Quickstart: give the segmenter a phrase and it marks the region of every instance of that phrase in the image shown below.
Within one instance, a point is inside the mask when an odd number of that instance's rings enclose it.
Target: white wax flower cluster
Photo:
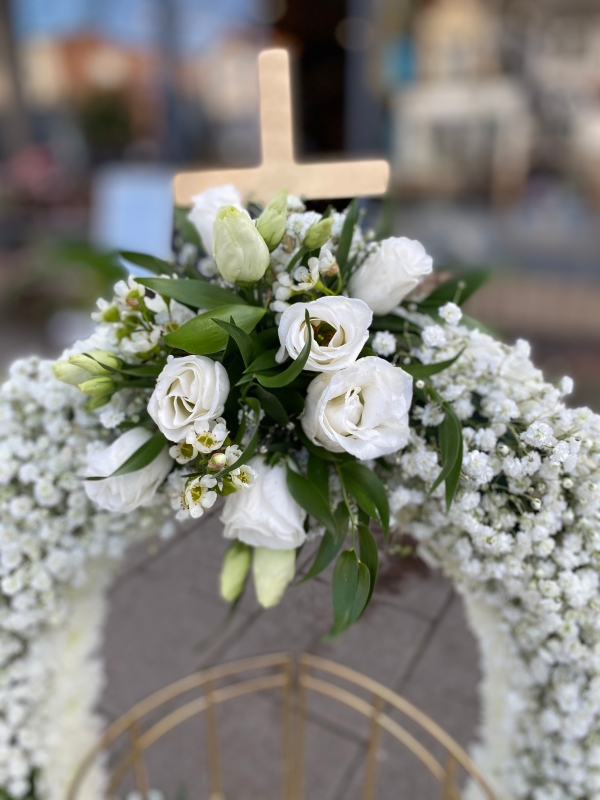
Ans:
[[[424,363],[450,358],[465,349],[453,366],[431,378],[436,389],[463,421],[463,472],[459,488],[449,512],[445,508],[443,486],[428,497],[428,490],[439,468],[437,453],[428,446],[424,428],[413,427],[409,446],[394,458],[393,478],[386,472],[397,527],[420,541],[420,552],[431,562],[442,566],[466,599],[469,615],[484,651],[484,664],[489,672],[484,685],[484,745],[478,749],[481,764],[502,796],[516,800],[552,800],[596,797],[600,795],[600,612],[600,418],[587,409],[568,410],[562,397],[572,390],[572,380],[564,378],[558,388],[547,383],[531,362],[526,341],[509,348],[485,334],[461,325],[454,308],[445,308],[444,345],[432,340],[418,353]],[[519,436],[510,434],[516,424],[526,428]],[[422,324],[427,320],[407,312],[406,317]],[[498,441],[508,434],[512,447]],[[477,407],[485,413],[485,423],[476,412]],[[422,418],[422,425],[438,423]]]
[[[128,514],[100,511],[89,502],[81,479],[90,458],[104,446],[107,433],[83,407],[86,395],[55,380],[51,363],[34,358],[15,362],[0,392],[0,679],[0,785],[17,799],[28,793],[31,770],[40,769],[44,796],[58,800],[84,750],[93,742],[93,732],[77,734],[79,724],[89,724],[89,711],[94,705],[94,685],[101,686],[99,678],[83,686],[83,665],[97,639],[102,618],[94,613],[80,624],[91,642],[74,656],[76,673],[61,684],[66,692],[80,691],[82,706],[59,702],[62,693],[51,710],[45,704],[54,695],[60,671],[69,668],[50,643],[72,616],[73,590],[87,583],[98,562],[104,564],[103,573],[109,574],[132,541],[160,528],[166,537],[174,532],[165,495],[153,492],[154,506]],[[63,740],[59,745],[71,755],[58,756],[52,730],[66,730],[69,725],[63,715],[71,713],[76,741]],[[55,787],[45,780],[50,765],[54,765]],[[84,699],[89,687],[90,700]]]

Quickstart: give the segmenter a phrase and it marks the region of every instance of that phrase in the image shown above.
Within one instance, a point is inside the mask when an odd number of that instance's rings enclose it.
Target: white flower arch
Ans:
[[[600,624],[598,588],[600,548],[599,417],[586,409],[568,411],[560,398],[570,388],[566,380],[560,390],[545,382],[531,364],[524,342],[508,348],[486,335],[454,324],[445,326],[444,346],[435,351],[435,360],[466,346],[462,359],[434,379],[436,387],[464,417],[478,418],[469,403],[486,409],[486,423],[466,428],[462,483],[449,513],[444,508],[442,487],[428,497],[427,489],[439,468],[436,455],[418,435],[398,457],[387,480],[397,528],[418,538],[423,557],[442,567],[464,597],[468,617],[480,643],[485,675],[482,687],[484,731],[475,755],[503,798],[549,800],[600,798]],[[39,797],[61,800],[74,770],[99,728],[93,709],[103,681],[96,655],[103,618],[104,591],[129,542],[156,530],[156,514],[162,515],[162,535],[173,532],[166,501],[123,517],[92,510],[78,480],[87,447],[95,447],[103,434],[95,418],[83,410],[81,393],[55,381],[48,363],[32,359],[15,363],[0,395],[0,512],[0,562],[2,601],[0,616],[0,783],[14,798],[26,796],[32,771],[37,771],[36,789]],[[531,425],[521,437],[524,454],[518,459],[497,446],[497,437],[517,416]],[[99,768],[87,785],[90,799],[100,795],[103,773]],[[422,360],[433,360],[434,352],[421,352]]]

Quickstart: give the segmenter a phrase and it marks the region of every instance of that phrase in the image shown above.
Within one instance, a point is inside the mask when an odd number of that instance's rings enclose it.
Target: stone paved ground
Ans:
[[[260,611],[250,589],[227,631],[206,651],[197,647],[221,623],[226,609],[218,597],[218,572],[227,544],[222,538],[217,508],[198,526],[180,533],[175,539],[157,546],[140,545],[133,551],[111,591],[104,652],[108,680],[100,709],[109,721],[153,691],[204,666],[254,655],[285,651],[316,653],[346,664],[400,692],[434,718],[465,746],[473,739],[478,721],[477,683],[479,678],[477,650],[467,629],[461,603],[448,582],[416,560],[390,562],[383,568],[380,584],[369,609],[359,623],[332,645],[320,641],[330,622],[330,582],[324,577],[289,590],[277,609]],[[227,800],[260,800],[279,797],[280,705],[266,694],[241,700],[219,710],[221,741],[226,762],[225,793]],[[366,727],[362,718],[325,700],[309,705],[306,797],[316,800],[356,800],[360,798]],[[149,756],[150,781],[172,798],[181,796],[193,800],[207,797],[202,719],[196,718],[163,740]],[[379,759],[379,799],[429,800],[441,795],[431,779],[389,739],[384,738]]]

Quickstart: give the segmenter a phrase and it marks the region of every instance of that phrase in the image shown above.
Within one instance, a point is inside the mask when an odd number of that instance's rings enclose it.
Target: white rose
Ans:
[[[288,354],[294,360],[299,356],[306,342],[307,333],[306,329],[305,312],[308,311],[313,331],[311,351],[305,366],[305,370],[321,372],[336,371],[354,363],[368,338],[370,325],[372,321],[372,312],[362,300],[339,297],[324,297],[308,303],[297,303],[284,310],[278,329],[281,346],[276,358],[281,363]]]
[[[169,357],[168,362],[158,378],[156,386],[148,405],[148,412],[164,435],[172,441],[178,442],[194,429],[194,423],[210,421],[222,415],[230,386],[228,375],[223,365],[205,356],[188,355],[180,358]]]
[[[323,374],[314,379],[308,387],[305,408],[301,421],[304,431],[312,442],[334,452],[347,452],[362,460],[373,459],[399,450],[407,444],[409,433],[408,413],[412,398],[412,377],[399,368],[378,357],[366,357],[358,360],[355,364],[331,375]]]
[[[89,498],[100,507],[113,512],[127,513],[142,505],[150,504],[157,489],[163,482],[173,466],[173,462],[165,446],[161,452],[150,464],[134,472],[97,481],[84,481],[84,488]],[[86,473],[90,477],[94,476],[101,477],[110,475],[115,471],[144,444],[152,437],[152,433],[147,429],[139,427],[128,430],[108,447],[89,456]]]
[[[231,184],[211,188],[191,198],[193,206],[189,213],[188,218],[196,228],[200,236],[204,248],[207,255],[212,257],[214,245],[214,224],[218,210],[223,206],[234,206],[243,212],[241,193]]]
[[[254,483],[250,488],[227,496],[221,520],[224,524],[224,538],[237,539],[252,546],[273,549],[295,549],[304,543],[306,535],[303,525],[307,513],[293,498],[287,489],[286,478],[286,467],[280,463],[270,468],[261,457],[255,457],[248,462],[255,472]]]
[[[348,288],[350,296],[362,299],[378,315],[387,314],[397,307],[407,294],[413,290],[425,275],[431,273],[433,263],[420,242],[403,237],[391,237],[381,242],[380,246],[370,255],[351,277]]]

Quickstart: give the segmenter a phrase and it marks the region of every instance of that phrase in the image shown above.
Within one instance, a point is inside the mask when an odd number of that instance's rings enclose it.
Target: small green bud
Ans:
[[[252,549],[247,545],[239,541],[235,541],[228,550],[225,556],[220,577],[220,593],[222,598],[227,602],[232,602],[236,600],[243,590],[248,573],[250,569]]]
[[[230,283],[251,284],[262,278],[269,265],[270,260],[268,247],[252,221],[246,214],[240,211],[234,206],[223,206],[218,210],[214,225],[214,258],[220,274]]]
[[[318,249],[324,245],[330,237],[333,223],[333,219],[328,217],[310,226],[305,236],[303,244],[310,251]]]
[[[258,231],[266,242],[269,251],[273,251],[281,242],[285,233],[286,228],[287,206],[287,190],[281,190],[269,203],[258,218],[256,225]]]
[[[92,411],[105,405],[110,401],[112,395],[108,394],[107,395],[95,396],[89,398],[84,404],[85,410]]]
[[[108,322],[118,322],[120,319],[120,315],[119,311],[117,307],[113,305],[108,307],[102,314],[103,321]]]
[[[78,388],[83,392],[92,396],[109,395],[115,392],[116,386],[111,377],[97,376],[78,384]]]
[[[69,363],[81,368],[93,375],[103,375],[108,374],[109,370],[104,367],[115,369],[120,369],[123,364],[122,360],[116,357],[112,352],[104,350],[92,350],[88,353],[76,354],[69,357]]]
[[[294,549],[288,550],[277,550],[259,547],[254,550],[253,561],[253,576],[257,598],[261,606],[265,608],[273,607],[279,603],[287,587],[294,577],[296,553]]]
[[[52,370],[55,377],[60,381],[70,385],[77,386],[91,377],[89,372],[66,361],[59,361],[52,365]]]

